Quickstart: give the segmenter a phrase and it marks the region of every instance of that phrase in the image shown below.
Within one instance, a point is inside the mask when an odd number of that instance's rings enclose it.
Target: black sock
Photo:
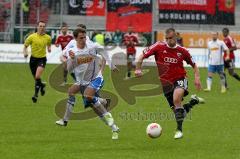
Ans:
[[[74,80],[75,82],[76,80],[76,78],[74,73],[72,71],[71,75]]]
[[[67,77],[68,71],[66,70],[64,70],[63,74],[64,72],[64,82],[67,82]]]
[[[239,81],[240,81],[240,78],[238,74],[234,73],[233,76],[233,77]]]
[[[199,101],[195,99],[191,99],[188,103],[184,104],[183,107],[187,113],[190,112],[190,111],[194,105],[198,104],[199,102]]]
[[[38,93],[42,85],[41,79],[36,79],[35,82],[35,92],[34,96],[37,97],[38,97]]]
[[[131,77],[131,72],[129,70],[127,73],[127,77]]]
[[[176,109],[175,110],[175,117],[177,124],[177,130],[182,131],[182,124],[184,120],[185,114],[185,110],[182,108],[178,108]]]
[[[223,74],[225,78],[225,87],[228,88],[227,79],[226,78],[226,74],[224,72]]]

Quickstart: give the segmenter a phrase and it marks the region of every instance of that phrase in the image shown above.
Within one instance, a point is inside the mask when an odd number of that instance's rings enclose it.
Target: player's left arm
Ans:
[[[184,59],[187,63],[187,64],[191,65],[194,71],[194,76],[195,78],[194,83],[197,90],[200,90],[201,88],[200,76],[199,69],[197,65],[193,60],[192,56],[190,54],[187,50],[184,50]]]
[[[230,46],[229,51],[233,51],[237,50],[237,47],[235,41],[231,38],[229,38],[231,44],[231,48]]]

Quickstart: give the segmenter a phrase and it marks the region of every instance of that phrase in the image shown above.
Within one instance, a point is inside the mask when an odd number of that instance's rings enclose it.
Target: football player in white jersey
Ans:
[[[211,91],[212,79],[212,77],[214,73],[218,73],[220,77],[221,81],[221,93],[225,93],[226,92],[225,81],[226,80],[224,74],[224,66],[223,55],[225,50],[227,53],[227,57],[225,58],[229,58],[229,50],[225,43],[222,41],[218,39],[218,32],[212,32],[212,40],[208,42],[208,52],[209,50],[208,58],[209,64],[208,69],[207,88],[203,90],[206,91]]]
[[[118,139],[118,135],[119,129],[115,123],[111,113],[106,110],[102,103],[102,99],[98,97],[98,92],[102,87],[104,82],[102,74],[103,73],[106,62],[107,61],[111,70],[115,71],[117,68],[112,63],[108,55],[104,50],[102,46],[96,43],[86,43],[86,30],[79,28],[74,31],[74,37],[77,42],[71,49],[65,51],[67,56],[68,56],[67,65],[69,71],[73,70],[75,74],[76,78],[76,83],[70,87],[68,92],[69,96],[64,117],[64,118],[56,122],[56,124],[66,126],[69,119],[72,111],[75,104],[75,96],[80,90],[82,93],[85,107],[91,107],[95,112],[107,125],[111,127],[113,133],[112,135],[112,139]],[[100,54],[103,59],[100,59],[97,54]],[[80,89],[84,87],[84,89]]]
[[[64,64],[66,63],[67,59],[66,50],[68,50],[74,47],[76,44],[77,43],[75,39],[72,39],[65,47],[63,51],[63,53],[60,57],[60,61],[64,63]],[[83,24],[79,24],[78,23],[77,28],[81,28],[86,30],[86,26]],[[86,36],[86,43],[94,43],[90,40],[89,36]],[[75,82],[76,80],[76,78],[74,73],[72,72],[71,71],[71,75],[74,80]],[[65,86],[66,83],[62,83],[61,86]],[[67,65],[64,65],[64,66],[65,67]]]

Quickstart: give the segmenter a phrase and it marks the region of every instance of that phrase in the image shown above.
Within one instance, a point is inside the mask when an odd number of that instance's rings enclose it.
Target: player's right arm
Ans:
[[[32,36],[30,35],[31,36],[27,36],[29,37],[25,40],[23,50],[24,57],[27,58],[28,56],[28,49],[27,51],[28,46],[32,44]]]
[[[136,67],[135,74],[138,78],[139,77],[142,75],[142,70],[141,72],[142,65],[144,58],[148,58],[150,56],[155,54],[157,50],[159,42],[158,44],[158,42],[154,44],[149,47],[147,47],[147,48],[143,50],[143,53],[137,58]]]

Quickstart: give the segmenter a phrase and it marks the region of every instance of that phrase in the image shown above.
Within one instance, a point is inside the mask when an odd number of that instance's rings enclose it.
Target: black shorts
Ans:
[[[164,94],[167,100],[170,107],[172,108],[174,107],[173,98],[173,94],[175,89],[178,88],[183,88],[184,90],[184,97],[188,95],[189,93],[187,89],[188,89],[188,82],[186,78],[180,78],[180,79],[175,81],[170,89],[168,86],[167,88],[165,87],[166,88],[163,87]],[[168,91],[167,89],[168,87]]]
[[[227,69],[233,69],[235,66],[235,62],[233,58],[232,60],[230,60],[224,61],[224,68]]]
[[[30,58],[30,62],[29,65],[33,76],[35,76],[37,68],[40,67],[41,67],[45,68],[46,62],[47,61],[46,57],[40,58],[36,58],[31,56]]]
[[[128,54],[127,52],[127,62],[134,62],[135,60],[136,54]]]

